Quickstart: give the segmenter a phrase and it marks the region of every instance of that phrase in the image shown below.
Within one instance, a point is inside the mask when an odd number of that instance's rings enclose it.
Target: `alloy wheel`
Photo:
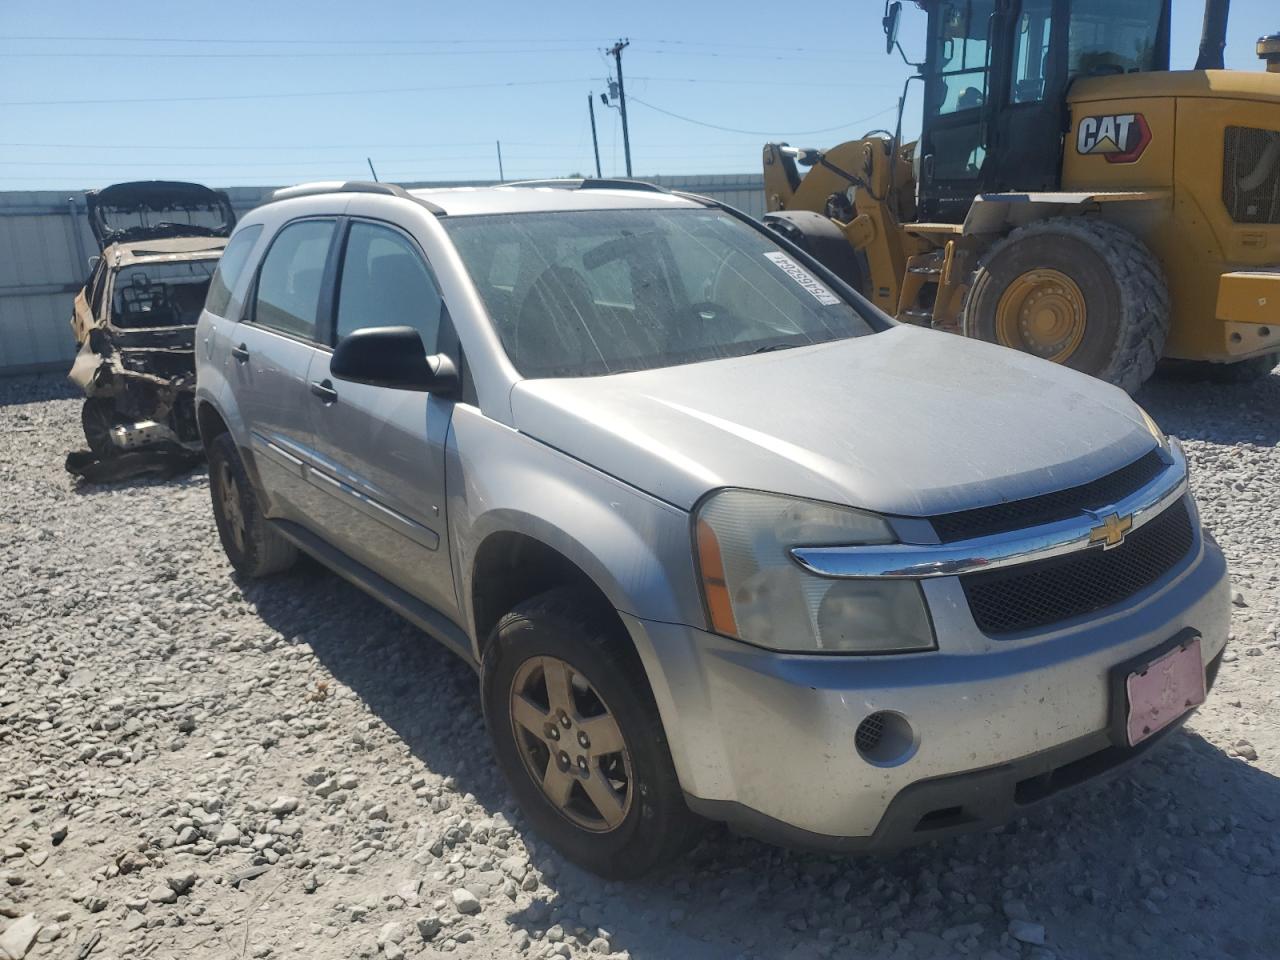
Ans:
[[[237,550],[243,553],[246,543],[246,530],[245,521],[238,484],[230,463],[225,462],[220,465],[219,474],[219,489],[221,510],[229,532]]]
[[[581,829],[599,833],[612,831],[624,822],[633,802],[634,777],[630,755],[616,717],[590,681],[566,661],[548,655],[529,659],[515,673],[510,692],[510,711],[513,733],[527,772],[558,811]]]

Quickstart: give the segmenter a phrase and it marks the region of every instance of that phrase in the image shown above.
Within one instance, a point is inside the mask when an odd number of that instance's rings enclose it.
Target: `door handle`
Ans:
[[[326,379],[322,381],[313,381],[309,384],[311,393],[322,400],[326,405],[331,404],[336,402],[338,398],[338,392],[333,388],[331,380]]]
[[[250,355],[245,343],[241,344],[231,349],[231,354],[238,362],[243,363],[248,361]]]

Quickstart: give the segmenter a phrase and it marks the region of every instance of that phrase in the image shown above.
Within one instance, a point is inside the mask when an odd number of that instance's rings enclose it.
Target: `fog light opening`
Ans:
[[[864,718],[855,731],[855,746],[862,759],[876,766],[894,766],[904,763],[913,756],[918,746],[915,732],[906,718],[900,714],[889,711],[877,711]]]

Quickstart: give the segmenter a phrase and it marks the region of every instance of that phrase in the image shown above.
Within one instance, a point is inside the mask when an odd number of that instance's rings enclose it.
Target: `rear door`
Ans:
[[[330,539],[347,554],[455,620],[458,610],[449,556],[445,510],[444,453],[454,402],[422,392],[392,389],[336,380],[329,375],[329,352],[317,353],[311,368],[311,386],[327,397],[313,397],[311,408],[317,481],[328,494],[322,521]],[[349,220],[336,278],[333,343],[364,327],[411,325],[420,332],[426,354],[457,351],[440,292],[422,249],[408,234],[387,223],[355,218]]]
[[[315,357],[329,348],[321,343],[319,322],[333,266],[331,262],[338,221],[333,217],[299,219],[285,225],[274,237],[260,265],[243,319],[228,332],[231,359],[229,376],[249,433],[249,440],[270,516],[284,517],[309,525],[318,497],[314,485],[308,483],[304,464],[313,459],[312,409],[315,399],[310,391],[309,370]]]

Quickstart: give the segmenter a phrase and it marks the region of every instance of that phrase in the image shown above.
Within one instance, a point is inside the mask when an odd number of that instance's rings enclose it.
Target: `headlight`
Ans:
[[[792,548],[800,546],[835,546],[891,543],[897,540],[885,520],[872,514],[825,503],[750,491],[729,489],[716,493],[703,502],[695,517],[695,548],[710,622],[715,632],[774,650],[803,652],[876,653],[934,649],[934,637],[919,583],[910,580],[832,579],[819,577],[802,569],[789,554]]]
[[[1140,406],[1135,404],[1140,414],[1147,429],[1156,440],[1162,450],[1167,452],[1169,447],[1169,438],[1150,415]]]

